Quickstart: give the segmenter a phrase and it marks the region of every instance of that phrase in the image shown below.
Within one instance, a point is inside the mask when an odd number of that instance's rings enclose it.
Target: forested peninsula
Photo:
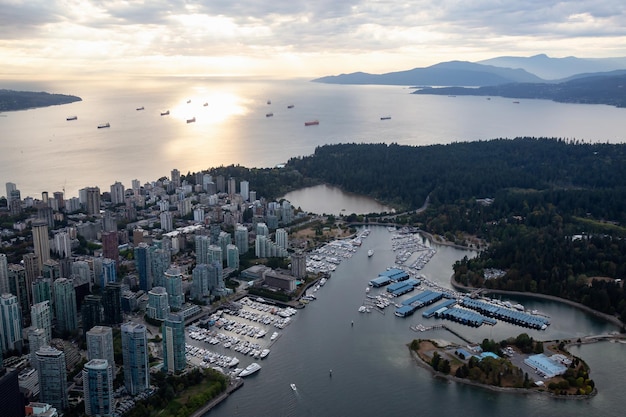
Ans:
[[[56,105],[66,104],[82,100],[81,98],[73,95],[55,94],[44,92],[20,91],[0,89],[0,112],[7,111],[14,111]]]
[[[484,86],[477,88],[455,87],[431,88],[424,88],[416,90],[413,94],[451,95],[494,96],[521,99],[546,99],[558,102],[593,104],[604,104],[619,107],[626,107],[626,75],[621,71],[616,71],[614,75],[594,75],[559,83],[509,83],[498,85]]]
[[[577,302],[626,321],[626,293],[621,281],[626,274],[626,144],[593,144],[570,140],[541,138],[517,138],[416,147],[393,144],[339,144],[318,147],[313,155],[290,159],[282,175],[303,182],[302,178],[329,183],[349,191],[366,194],[399,208],[405,214],[393,216],[368,216],[368,221],[389,221],[416,226],[429,233],[442,236],[455,244],[470,245],[479,240],[488,243],[475,259],[464,259],[455,265],[455,279],[464,285],[553,295]],[[486,279],[484,271],[491,267],[506,271],[503,277]],[[415,212],[428,198],[430,203],[425,211]]]

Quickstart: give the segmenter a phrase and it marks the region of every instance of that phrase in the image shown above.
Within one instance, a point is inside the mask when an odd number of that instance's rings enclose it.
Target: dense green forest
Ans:
[[[603,312],[617,315],[626,321],[626,294],[620,282],[613,280],[626,278],[626,144],[593,144],[557,139],[518,138],[417,147],[380,144],[352,144],[328,145],[317,148],[314,155],[290,160],[287,166],[300,174],[339,186],[346,190],[366,194],[406,210],[416,210],[430,196],[429,208],[420,214],[413,213],[397,219],[420,227],[427,232],[452,237],[473,235],[490,243],[476,258],[464,260],[455,265],[455,278],[461,283],[492,288],[544,293],[571,299]],[[485,280],[482,273],[485,268],[498,268],[507,272],[503,278]],[[593,280],[594,277],[614,278],[607,280]]]
[[[626,95],[622,89],[626,80],[626,75],[621,71],[617,71],[612,75],[599,75],[580,78],[560,83],[511,83],[475,88],[456,87],[434,88],[427,88],[416,90],[414,94],[454,95],[497,96],[524,99],[547,99],[559,102],[595,104],[605,104],[620,107],[626,107]]]

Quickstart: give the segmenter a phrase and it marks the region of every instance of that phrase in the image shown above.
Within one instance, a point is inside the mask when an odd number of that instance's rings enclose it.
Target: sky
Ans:
[[[575,56],[585,58],[626,57],[626,2],[622,0],[340,0],[144,0],[0,0],[0,79],[49,79],[184,75],[197,76],[253,76],[273,78],[314,77],[359,71],[379,73],[423,67],[450,60],[478,61],[499,56],[529,56],[544,53],[552,57]]]

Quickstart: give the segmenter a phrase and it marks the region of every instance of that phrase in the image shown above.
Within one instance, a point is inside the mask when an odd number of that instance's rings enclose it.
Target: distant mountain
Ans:
[[[559,58],[553,58],[544,54],[540,54],[529,57],[525,57],[505,56],[479,61],[478,64],[489,65],[506,68],[522,69],[538,76],[546,80],[561,80],[578,74],[589,73],[607,72],[622,69],[626,69],[626,57],[604,58],[595,59],[571,57]]]
[[[79,97],[70,95],[57,94],[53,94],[45,92],[17,91],[12,90],[0,89],[0,111],[13,111],[41,107],[45,107],[54,105],[67,104],[73,102],[83,100]]]
[[[577,78],[570,81],[559,83],[514,83],[495,86],[485,86],[478,88],[451,87],[443,88],[426,88],[415,91],[414,94],[457,95],[492,96],[497,96],[520,99],[547,99],[559,102],[597,104],[605,104],[620,107],[626,107],[626,71],[608,75],[594,75],[582,78]]]
[[[323,77],[313,80],[315,82],[341,84],[368,84],[413,86],[418,85],[443,86],[469,86],[473,87],[505,84],[515,82],[544,82],[540,78],[521,69],[500,68],[495,66],[478,64],[464,61],[451,61],[437,64],[429,67],[382,74],[372,74],[360,72]]]

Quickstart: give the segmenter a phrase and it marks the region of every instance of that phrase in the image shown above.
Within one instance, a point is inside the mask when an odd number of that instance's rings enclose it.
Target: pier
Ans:
[[[444,324],[431,326],[424,326],[419,324],[417,325],[411,325],[410,328],[413,331],[418,332],[422,332],[432,330],[438,330],[442,329],[446,330],[451,333],[465,342],[469,344],[473,344],[474,342],[468,339],[456,331],[450,328]]]

